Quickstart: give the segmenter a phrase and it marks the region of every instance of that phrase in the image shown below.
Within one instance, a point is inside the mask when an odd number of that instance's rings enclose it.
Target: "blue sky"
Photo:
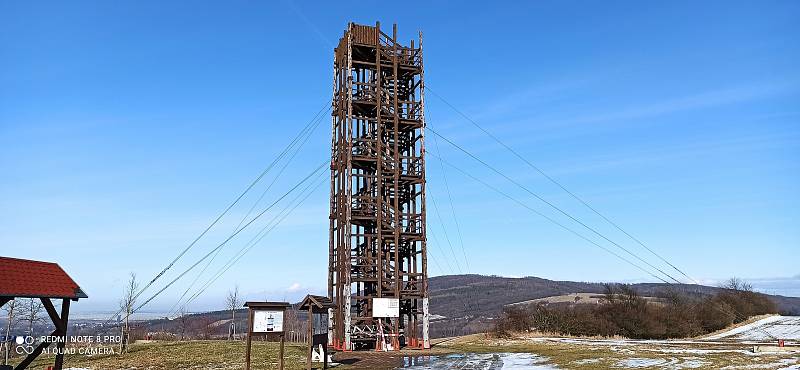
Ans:
[[[799,295],[800,277],[800,86],[799,58],[800,4],[790,1],[744,2],[533,2],[486,7],[485,2],[411,3],[390,9],[344,3],[268,2],[4,2],[0,9],[0,255],[59,262],[92,298],[78,305],[81,310],[113,308],[127,273],[134,270],[142,280],[151,278],[210,223],[278,153],[331,96],[332,48],[348,22],[398,24],[403,41],[424,32],[426,82],[436,92],[696,279],[712,284],[731,275],[751,279],[768,292]],[[589,281],[648,281],[652,278],[451,169],[428,158],[429,196],[441,211],[441,221],[429,203],[431,274],[474,273]],[[222,307],[223,293],[237,284],[250,299],[294,299],[306,293],[326,290],[328,193],[324,185],[195,302],[191,309]],[[438,98],[427,95],[429,125],[654,264],[658,261],[483,135]],[[329,155],[329,124],[327,117],[266,198],[273,200]],[[213,248],[230,233],[264,188],[263,184],[171,269],[168,280]],[[439,140],[441,156],[554,218],[557,213]],[[192,272],[147,307],[152,310],[168,309],[194,277]],[[208,271],[215,270],[249,239],[249,229],[223,249]],[[447,178],[465,247],[461,249],[445,186]]]

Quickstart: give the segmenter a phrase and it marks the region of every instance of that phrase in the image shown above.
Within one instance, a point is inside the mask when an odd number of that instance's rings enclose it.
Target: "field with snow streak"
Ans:
[[[446,345],[459,352],[467,353],[469,361],[451,362],[457,364],[463,363],[471,365],[462,369],[565,369],[588,370],[613,369],[652,369],[669,370],[692,369],[719,369],[730,370],[745,369],[800,370],[800,347],[790,351],[753,353],[751,345],[727,342],[682,341],[608,340],[569,338],[518,337],[505,339],[471,336],[452,341]],[[509,358],[506,353],[526,353],[531,357],[517,357],[516,366],[510,361],[501,361]],[[437,361],[432,361],[419,369],[457,369],[463,367],[436,367]],[[484,353],[484,361],[480,361],[481,357],[468,356],[473,353]],[[519,361],[531,361],[529,366],[519,366]],[[502,365],[492,366],[493,362]]]
[[[789,342],[800,342],[800,316],[770,316],[746,325],[738,327],[703,338],[709,340],[746,341],[773,341],[776,339],[783,339]]]

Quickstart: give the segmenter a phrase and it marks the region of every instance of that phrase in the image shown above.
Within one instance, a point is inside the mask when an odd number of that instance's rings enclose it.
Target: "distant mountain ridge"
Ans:
[[[574,293],[604,293],[604,283],[557,281],[534,277],[516,278],[470,274],[430,277],[429,282],[431,325],[431,336],[435,338],[484,332],[493,328],[493,319],[499,316],[506,305],[535,299]],[[688,284],[641,283],[632,285],[642,296],[663,297],[668,288],[684,292],[691,295],[707,295],[716,293],[722,288]],[[783,314],[792,315],[800,315],[800,298],[775,295],[767,295],[774,300]],[[172,332],[176,332],[177,320],[146,319],[141,321],[141,325],[148,331],[166,330]],[[229,319],[230,311],[221,310],[209,312],[191,314],[192,319],[202,322],[213,322]],[[246,314],[240,309],[237,314],[237,324],[241,327],[246,327]],[[305,320],[305,313],[299,311],[298,315],[301,320]],[[214,335],[224,335],[224,330],[220,329]]]

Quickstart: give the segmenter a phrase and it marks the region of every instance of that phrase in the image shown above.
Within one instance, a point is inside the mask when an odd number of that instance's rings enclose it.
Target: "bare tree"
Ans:
[[[603,283],[604,291],[604,296],[607,303],[611,303],[612,304],[616,302],[616,289],[615,285],[609,283],[605,283],[604,285]]]
[[[124,320],[124,325],[121,325],[121,330],[120,353],[127,352],[127,347],[130,336],[130,331],[129,320],[131,315],[132,315],[136,299],[136,294],[138,289],[138,285],[135,272],[130,272],[128,283],[124,286],[123,296],[120,302],[120,308],[125,313]]]
[[[197,330],[198,336],[202,339],[208,340],[213,338],[214,328],[213,323],[214,325],[214,320],[209,317],[205,317],[198,321]]]
[[[42,317],[44,310],[44,306],[39,299],[30,298],[25,301],[27,301],[21,309],[25,310],[20,313],[25,315],[20,319],[23,319],[27,325],[28,331],[28,336],[35,337],[34,329],[36,324],[42,321],[43,317]]]
[[[752,285],[746,281],[742,279],[736,277],[732,277],[723,283],[721,286],[723,288],[739,292],[739,291],[748,292],[752,292],[753,290]]]
[[[235,339],[236,334],[235,315],[236,310],[240,304],[240,299],[238,285],[236,285],[234,290],[228,292],[226,299],[226,306],[230,311],[232,316],[232,320],[229,329],[228,340]]]
[[[186,306],[182,305],[179,310],[179,314],[178,323],[180,334],[180,340],[184,340],[188,326],[188,312]]]
[[[623,302],[629,306],[635,306],[640,305],[646,303],[641,298],[638,293],[632,285],[626,284],[619,284],[618,288],[620,292],[619,297]]]
[[[7,321],[5,333],[4,353],[5,351],[4,360],[4,365],[7,365],[10,353],[10,343],[7,339],[9,338],[11,329],[14,324],[16,320],[16,314],[17,300],[13,299],[7,303],[2,307],[6,313]]]

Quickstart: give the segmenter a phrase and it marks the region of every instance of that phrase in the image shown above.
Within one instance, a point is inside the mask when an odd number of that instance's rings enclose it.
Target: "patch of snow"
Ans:
[[[458,369],[493,370],[497,369],[508,370],[556,370],[557,368],[553,365],[547,364],[548,359],[534,354],[524,353],[494,353],[482,354],[468,353],[466,354],[457,354],[441,356],[432,356],[422,363],[406,367],[407,369],[424,370],[441,370],[457,368]]]
[[[628,346],[635,345],[634,341],[626,340],[605,340],[583,339],[561,338],[553,338],[556,340],[565,343],[583,344],[590,345],[620,346]]]
[[[644,368],[658,366],[662,366],[668,363],[668,360],[659,358],[631,358],[619,361],[613,367],[632,368]]]
[[[603,359],[599,358],[591,358],[593,359],[588,359],[578,360],[572,361],[573,364],[580,365],[596,363],[600,362]]]
[[[703,361],[699,359],[693,358],[684,358],[682,363],[675,365],[672,369],[690,369],[703,368],[710,364],[709,362]]]
[[[555,367],[542,363],[544,363],[549,359],[534,355],[523,353],[516,353],[512,354],[504,354],[500,356],[503,363],[502,369],[537,369],[541,370],[556,369]]]
[[[721,370],[726,370],[749,369],[771,369],[781,367],[779,366],[793,365],[793,367],[797,368],[795,364],[800,360],[799,358],[793,358],[789,359],[783,359],[776,362],[761,364],[739,365],[731,365],[721,368]],[[792,367],[785,367],[781,369],[792,369]]]
[[[691,349],[687,348],[683,349],[679,348],[642,348],[642,350],[657,352],[661,353],[676,354],[693,354],[702,355],[720,353],[735,353],[748,355],[753,353],[747,350],[729,349]]]
[[[710,362],[704,361],[696,357],[688,357],[680,359],[674,358],[667,359],[661,358],[630,358],[623,360],[617,362],[613,367],[624,368],[628,369],[633,368],[654,368],[675,370],[703,368],[711,364]]]

